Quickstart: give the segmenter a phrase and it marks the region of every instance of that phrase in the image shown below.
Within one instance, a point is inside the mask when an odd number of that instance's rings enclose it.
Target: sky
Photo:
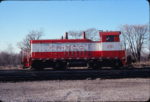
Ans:
[[[10,1],[4,1],[0,3],[0,51],[2,51],[6,50],[8,46],[12,46],[11,47],[17,54],[20,50],[17,45],[18,42],[22,41],[29,32],[33,30],[42,31],[45,35],[41,38],[44,39],[56,39],[61,37],[65,32],[74,30],[76,31],[85,30],[91,28],[95,28],[99,30],[109,30],[113,31],[114,30],[119,30],[120,25],[129,24],[147,24],[149,21],[149,6],[147,1],[145,0],[66,0],[62,1],[57,0],[43,1],[14,1],[8,0]]]

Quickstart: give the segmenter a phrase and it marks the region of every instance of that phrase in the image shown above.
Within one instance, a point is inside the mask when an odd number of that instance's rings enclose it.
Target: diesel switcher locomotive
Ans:
[[[68,37],[68,33],[66,33],[65,37],[61,39],[38,40],[31,40],[30,43],[31,49],[28,51],[22,51],[22,59],[23,67],[26,68],[42,69],[44,68],[51,67],[55,69],[65,69],[69,67],[80,67],[85,66],[90,68],[97,69],[102,67],[107,66],[114,68],[117,68],[122,66],[125,65],[125,51],[122,47],[120,41],[120,37],[121,32],[117,31],[101,31],[100,33],[99,31],[100,41],[93,41],[89,39],[86,38],[86,34],[87,33],[83,32],[83,38],[81,39],[69,39]]]

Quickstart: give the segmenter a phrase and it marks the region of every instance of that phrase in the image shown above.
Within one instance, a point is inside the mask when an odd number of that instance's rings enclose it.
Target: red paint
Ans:
[[[107,35],[120,35],[122,33],[118,31],[110,31],[108,32],[99,32],[100,36]]]
[[[61,59],[62,58],[67,59],[71,58],[76,59],[81,58],[79,59],[86,58],[90,58],[88,59],[93,58],[108,58],[106,57],[112,58],[119,57],[117,58],[122,58],[122,55],[123,57],[125,53],[123,52],[125,51],[77,51],[79,52],[73,51],[75,52],[71,51],[73,52],[32,52],[31,57],[34,59],[41,59],[39,58],[45,59],[49,59],[47,58],[51,59],[55,59],[53,58],[57,59]]]
[[[122,33],[120,32],[99,32],[101,38],[101,42],[108,42],[106,40],[106,36],[108,36],[113,35],[114,37],[114,42],[120,42],[119,37],[119,35]]]
[[[121,58],[124,58],[125,56],[125,52],[124,50],[118,51],[119,50],[113,51],[105,51],[101,50],[103,51],[81,51],[59,52],[32,52],[27,54],[29,55],[25,55],[24,58],[24,66],[28,67],[31,66],[32,60],[33,59],[44,59],[42,60],[49,59],[53,59],[51,60],[58,59],[86,59],[84,58],[88,59],[91,59],[96,58],[94,59],[101,58],[103,59],[108,58],[112,59],[119,58],[123,63],[124,64],[125,64],[125,60]],[[87,40],[84,32],[83,37],[84,35],[83,39],[67,39],[67,36],[66,39],[61,39],[45,40],[31,40],[30,42],[31,44],[40,43],[38,44],[43,43],[96,43],[107,42],[106,37],[110,35],[111,37],[113,34],[114,38],[114,41],[112,42],[120,42],[119,35],[122,33],[118,32],[100,32],[100,35],[101,41],[92,41],[88,39]],[[107,46],[111,49],[113,47],[111,46]]]
[[[81,43],[79,42],[83,43],[85,42],[85,43],[89,42],[93,42],[91,40],[87,39],[57,39],[53,40],[32,40],[30,41],[31,45],[33,43]]]

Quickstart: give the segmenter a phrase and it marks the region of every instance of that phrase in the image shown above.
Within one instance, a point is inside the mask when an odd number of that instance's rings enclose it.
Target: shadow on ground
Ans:
[[[1,82],[6,81],[11,81],[15,82],[20,81],[29,81],[46,80],[78,80],[91,79],[91,80],[99,78],[104,79],[110,79],[127,78],[150,78],[150,68],[133,68],[129,69],[115,69],[117,70],[111,69],[103,69],[99,70],[85,69],[73,69],[61,71],[53,70],[48,70],[48,69],[43,71],[25,70],[0,70],[0,80]]]

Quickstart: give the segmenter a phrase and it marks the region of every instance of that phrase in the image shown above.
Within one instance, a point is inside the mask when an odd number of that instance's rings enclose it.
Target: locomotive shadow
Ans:
[[[48,69],[43,71],[19,70],[0,70],[0,80],[1,82],[10,81],[14,82],[21,81],[34,81],[51,80],[86,80],[93,80],[98,78],[103,79],[111,79],[128,78],[150,78],[149,72],[150,74],[150,68],[133,68],[131,69],[115,69],[117,70],[107,69],[96,70],[88,69],[73,69],[61,71],[54,70],[50,70]]]

